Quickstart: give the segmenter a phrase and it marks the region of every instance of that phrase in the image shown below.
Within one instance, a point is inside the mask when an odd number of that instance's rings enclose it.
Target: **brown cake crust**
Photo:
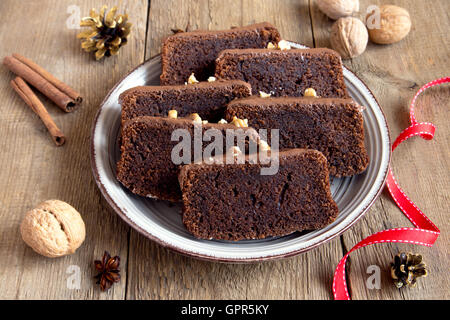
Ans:
[[[364,136],[363,117],[360,106],[351,99],[327,98],[303,98],[291,97],[269,98],[252,97],[233,101],[227,107],[225,119],[231,119],[235,116],[248,119],[249,125],[256,129],[279,129],[280,142],[279,149],[290,148],[302,148],[315,149],[320,151],[327,157],[330,174],[338,177],[359,174],[367,168],[369,160],[364,143]],[[267,138],[270,144],[270,130]]]
[[[131,119],[126,122],[122,130],[122,137],[121,156],[117,164],[117,179],[134,194],[176,202],[181,200],[181,194],[178,182],[179,165],[173,163],[171,157],[172,149],[180,142],[171,140],[172,132],[177,129],[186,129],[194,138],[194,122],[189,119],[173,119],[157,117],[144,116]],[[213,129],[220,131],[224,136],[223,145],[225,154],[226,142],[226,129],[241,129],[252,139],[257,142],[258,136],[255,130],[251,128],[239,128],[230,124],[217,124],[210,123],[201,125],[203,135],[206,130]],[[191,161],[194,161],[194,148],[192,139],[191,152]],[[203,142],[203,149],[212,142]]]
[[[251,83],[253,94],[260,92],[270,93],[274,96],[303,96],[306,88],[314,88],[319,97],[328,97],[349,98],[344,81],[341,57],[335,51],[325,48],[315,48],[311,49],[293,49],[287,50],[261,49],[223,50],[216,61],[216,67],[215,76],[219,79],[236,79]]]
[[[163,117],[167,116],[169,110],[177,110],[180,117],[184,117],[194,113],[198,113],[202,119],[212,122],[216,122],[223,118],[226,105],[234,99],[247,97],[251,95],[251,86],[243,81],[238,80],[226,81],[202,82],[194,84],[171,86],[138,86],[125,91],[118,97],[122,107],[121,118],[122,124],[131,119],[140,116],[159,116]]]
[[[163,41],[162,52],[162,72],[160,79],[162,85],[181,84],[187,81],[188,78],[193,72],[199,81],[204,81],[214,74],[214,63],[220,51],[231,48],[265,48],[270,41],[276,43],[281,40],[279,33],[275,27],[269,23],[264,22],[243,27],[239,27],[227,30],[211,31],[197,31],[177,33],[168,37]]]
[[[335,220],[338,214],[338,208],[331,196],[326,157],[316,150],[292,149],[279,153],[279,170],[276,175],[260,175],[261,164],[250,164],[247,160],[246,164],[192,164],[183,166],[180,171],[179,178],[183,200],[183,222],[189,232],[197,238],[227,240],[260,239],[272,236],[283,236],[297,231],[312,230],[324,227]]]

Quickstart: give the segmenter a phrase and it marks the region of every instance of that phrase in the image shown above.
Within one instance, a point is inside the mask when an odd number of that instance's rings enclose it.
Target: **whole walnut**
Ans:
[[[59,257],[65,255],[74,253],[78,247],[82,244],[85,238],[85,225],[79,213],[71,205],[59,200],[49,200],[41,203],[35,208],[27,212],[20,226],[20,230],[23,240],[36,252],[47,257]]]
[[[354,58],[354,57],[358,56],[364,52],[367,46],[368,40],[368,32],[363,22],[357,18],[351,17],[339,18],[332,26],[330,40],[332,48],[338,52],[342,57],[344,59]]]
[[[320,10],[330,18],[334,20],[344,17],[350,16],[354,13],[359,11],[359,0],[315,0]]]
[[[411,19],[407,10],[397,6],[391,5],[382,5],[379,10],[379,25],[372,25],[372,21],[368,20],[374,17],[374,22],[378,21],[375,16],[369,14],[366,19],[368,23],[369,35],[371,41],[378,44],[391,44],[399,41],[406,37],[410,31],[411,27]]]

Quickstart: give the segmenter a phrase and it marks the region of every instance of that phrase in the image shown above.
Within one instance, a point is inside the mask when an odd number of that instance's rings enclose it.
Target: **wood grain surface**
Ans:
[[[0,28],[0,58],[17,52],[33,60],[83,94],[83,107],[68,115],[41,94],[37,94],[67,138],[67,144],[56,148],[42,123],[8,85],[14,74],[0,67],[0,234],[0,298],[7,299],[332,299],[331,285],[334,269],[345,252],[366,236],[386,228],[411,226],[385,191],[364,218],[341,236],[318,248],[293,258],[254,264],[224,264],[201,261],[179,255],[159,246],[134,231],[117,216],[102,197],[92,177],[89,158],[89,141],[92,122],[99,105],[112,86],[138,64],[160,52],[161,40],[175,28],[186,30],[207,29],[221,29],[264,21],[273,22],[284,38],[315,47],[329,46],[329,32],[332,22],[319,11],[313,0],[200,0],[98,1],[90,0],[50,1],[25,1],[1,0],[0,7],[3,19]],[[405,143],[394,153],[392,167],[401,185],[410,197],[441,228],[442,234],[433,248],[396,244],[376,245],[359,250],[351,255],[347,271],[352,299],[449,299],[449,221],[447,217],[450,199],[449,184],[450,127],[448,118],[450,91],[448,85],[428,91],[418,102],[417,114],[419,119],[433,122],[437,127],[435,139],[430,142],[415,138]],[[378,99],[387,117],[393,139],[408,125],[408,104],[421,85],[438,77],[448,76],[450,51],[449,31],[449,0],[361,0],[361,17],[370,4],[394,3],[409,10],[414,25],[408,37],[399,43],[391,45],[370,44],[362,56],[346,61],[345,65],[363,79]],[[87,239],[74,255],[56,259],[41,257],[24,244],[19,233],[20,222],[27,210],[46,199],[58,199],[68,202],[80,211],[87,226]],[[106,3],[128,13],[134,26],[128,43],[117,56],[98,62],[81,50],[76,35],[79,31],[70,22],[87,15],[91,8],[99,8]],[[417,288],[401,290],[395,289],[389,279],[388,264],[398,251],[410,251],[422,253],[431,273],[427,278],[419,280]],[[99,258],[105,250],[121,256],[122,281],[105,294],[94,283],[93,260]],[[367,267],[378,264],[382,272],[381,290],[367,288]],[[81,271],[81,288],[69,289],[67,283],[73,266]]]

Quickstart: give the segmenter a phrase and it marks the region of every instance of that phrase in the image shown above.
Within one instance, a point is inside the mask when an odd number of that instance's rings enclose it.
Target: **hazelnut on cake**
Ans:
[[[319,97],[328,97],[349,98],[344,81],[341,57],[333,50],[325,48],[315,48],[313,49],[290,49],[286,50],[266,49],[231,49],[222,51],[216,60],[215,78],[230,80],[228,79],[242,80],[251,84],[253,94],[260,92],[276,96],[303,96],[306,88],[314,88]]]
[[[166,38],[163,42],[161,57],[162,61],[162,73],[160,79],[162,85],[184,84],[193,73],[198,81],[205,81],[214,74],[214,64],[219,52],[225,49],[238,48],[266,48],[269,42],[276,43],[281,39],[278,30],[268,22],[264,22],[243,27],[238,27],[227,30],[213,31],[197,31],[177,33]]]
[[[260,239],[272,236],[283,236],[298,231],[312,230],[324,227],[334,221],[338,214],[338,208],[331,196],[327,161],[323,154],[316,150],[292,149],[269,155],[279,159],[278,173],[271,175],[261,175],[260,169],[264,164],[251,162],[248,155],[245,163],[217,164],[204,163],[184,165],[181,169],[179,175],[183,203],[182,220],[188,231],[197,238],[225,240]]]
[[[270,98],[250,97],[233,101],[228,104],[225,118],[229,120],[235,117],[249,119],[247,124],[257,130],[262,129],[268,129],[268,141],[270,141],[270,129],[279,129],[279,148],[302,148],[315,149],[321,151],[327,159],[330,174],[338,177],[355,175],[364,171],[368,165],[369,160],[364,143],[364,136],[363,117],[360,106],[351,99],[302,97],[286,97]]]

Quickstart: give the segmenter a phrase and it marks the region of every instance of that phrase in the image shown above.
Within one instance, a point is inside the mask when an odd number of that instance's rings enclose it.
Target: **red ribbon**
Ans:
[[[399,186],[395,178],[390,168],[386,183],[389,192],[397,205],[401,210],[414,225],[417,228],[400,228],[385,230],[369,236],[354,246],[340,261],[335,271],[333,282],[333,292],[335,300],[351,300],[347,288],[345,269],[346,261],[350,253],[362,247],[378,243],[396,242],[401,243],[409,243],[431,247],[438,238],[440,231],[426,215],[410,200]],[[399,144],[408,139],[415,136],[419,136],[426,140],[430,140],[434,137],[435,127],[432,123],[420,123],[416,121],[414,110],[416,101],[419,95],[428,88],[445,83],[450,82],[450,77],[445,77],[426,84],[417,92],[412,101],[410,107],[410,119],[411,125],[400,134],[392,145],[393,152]]]

